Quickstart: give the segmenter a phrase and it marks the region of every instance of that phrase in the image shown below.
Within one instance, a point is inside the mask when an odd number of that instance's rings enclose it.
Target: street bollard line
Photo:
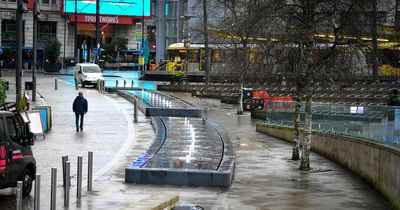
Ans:
[[[69,203],[70,187],[70,163],[68,160],[65,165],[66,171],[66,184],[64,188],[64,207],[69,207]]]
[[[34,198],[34,210],[40,210],[40,180],[41,176],[40,174],[36,174],[35,177],[35,187],[34,191],[35,189]]]
[[[82,190],[82,163],[83,161],[82,156],[78,156],[78,160],[77,173],[77,198],[79,199],[81,198]]]
[[[78,89],[78,82],[76,78],[74,76],[75,88],[77,91]]]
[[[66,178],[65,173],[66,173],[65,168],[65,162],[68,161],[68,156],[62,156],[62,166],[63,180],[63,185],[65,188],[65,182]]]
[[[50,210],[56,210],[56,193],[57,177],[57,168],[52,168],[51,171],[51,195]]]
[[[55,90],[59,89],[58,88],[58,80],[59,79],[55,78]]]
[[[124,89],[125,88],[127,83],[125,79],[123,85]]]
[[[18,181],[17,183],[17,187],[16,202],[17,202],[16,204],[16,208],[17,210],[21,210],[22,208],[22,187],[23,183],[22,181]]]
[[[116,87],[118,87],[118,80],[116,80]]]
[[[131,82],[131,86],[133,89],[134,85],[134,80],[132,80]]]
[[[137,99],[138,98],[134,97],[134,122],[137,123],[138,121],[138,104]]]
[[[87,189],[88,191],[92,191],[92,186],[93,170],[93,153],[94,152],[90,151],[88,153],[88,178]]]

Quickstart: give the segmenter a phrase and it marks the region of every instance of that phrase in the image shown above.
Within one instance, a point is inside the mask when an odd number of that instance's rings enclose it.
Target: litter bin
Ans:
[[[251,110],[262,109],[264,108],[264,99],[259,97],[254,97],[256,98],[252,98],[251,101]]]

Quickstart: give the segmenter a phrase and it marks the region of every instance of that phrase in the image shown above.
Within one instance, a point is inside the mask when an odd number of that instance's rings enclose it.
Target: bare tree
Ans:
[[[373,69],[372,74],[375,80],[377,80],[379,75],[378,74],[378,58],[379,54],[378,53],[377,33],[377,0],[372,0],[371,22],[371,33],[372,37],[373,65]]]
[[[299,150],[301,144],[302,146],[300,170],[310,170],[310,164],[309,157],[310,151],[312,123],[312,115],[311,108],[313,92],[313,87],[318,81],[331,80],[350,72],[350,68],[343,69],[333,65],[338,57],[345,52],[344,47],[339,47],[339,36],[345,31],[346,27],[350,22],[350,14],[354,12],[354,2],[343,0],[325,0],[321,1],[317,0],[293,0],[283,7],[284,20],[286,28],[284,36],[286,41],[285,49],[289,58],[289,68],[285,68],[285,74],[289,74],[293,81],[296,87],[295,98],[296,105],[295,112],[294,143],[292,159],[296,160],[300,157]],[[304,141],[300,144],[299,130],[300,124],[300,112],[301,104],[304,99],[305,103]],[[320,31],[334,35],[333,41],[324,40],[317,36]],[[349,48],[348,43],[345,47]]]
[[[236,76],[239,88],[238,107],[237,114],[243,114],[243,102],[242,104],[244,81],[245,77],[249,70],[255,67],[255,62],[262,60],[260,57],[262,53],[257,52],[257,56],[252,56],[257,51],[261,50],[254,45],[262,40],[265,42],[270,42],[264,39],[257,39],[263,37],[272,25],[268,23],[275,17],[272,15],[274,10],[278,5],[277,0],[217,0],[222,6],[226,16],[220,20],[217,26],[214,26],[218,32],[219,41],[228,45],[221,46],[226,48],[227,51],[231,51],[230,56],[225,61],[230,64],[227,68]]]
[[[203,32],[204,36],[205,52],[205,62],[204,67],[206,80],[206,84],[208,84],[210,81],[210,55],[209,44],[208,25],[208,15],[207,4],[207,0],[203,0]]]

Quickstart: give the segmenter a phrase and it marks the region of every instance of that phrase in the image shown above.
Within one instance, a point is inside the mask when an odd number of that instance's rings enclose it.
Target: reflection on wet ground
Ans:
[[[167,132],[165,141],[159,150],[143,167],[146,168],[163,168],[186,169],[217,170],[223,155],[223,142],[219,133],[212,125],[205,120],[200,118],[189,118],[167,117],[162,117],[161,119],[166,127]]]
[[[166,108],[181,108],[183,109],[192,108],[192,105],[185,103],[185,102],[174,97],[157,92],[141,90],[139,91],[134,90],[130,91],[124,91],[132,95],[138,96],[141,100],[141,102],[147,106],[153,107]]]
[[[116,87],[117,83],[119,87],[124,87],[124,82],[125,80],[125,85],[126,87],[130,87],[141,88],[149,90],[153,90],[157,89],[157,82],[153,81],[145,81],[139,80],[139,78],[140,72],[131,70],[117,71],[119,70],[104,70],[103,73],[103,77],[105,82],[105,86],[108,87]],[[65,81],[71,85],[74,85],[74,69],[71,67],[67,69],[60,71],[60,75],[59,78]]]

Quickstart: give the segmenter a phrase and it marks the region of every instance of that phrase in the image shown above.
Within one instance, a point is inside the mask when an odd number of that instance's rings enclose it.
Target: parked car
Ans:
[[[31,150],[30,146],[33,145],[33,134],[29,132],[27,125],[19,114],[6,111],[0,111],[0,189],[11,187],[16,187],[18,181],[23,181],[22,195],[29,195],[32,189],[32,183],[35,177],[36,169],[36,161]]]
[[[74,73],[76,81],[78,85],[81,84],[83,88],[87,85],[92,85],[96,86],[98,81],[99,80],[103,80],[103,75],[101,69],[97,64],[89,63],[77,63],[75,67],[75,69]]]

